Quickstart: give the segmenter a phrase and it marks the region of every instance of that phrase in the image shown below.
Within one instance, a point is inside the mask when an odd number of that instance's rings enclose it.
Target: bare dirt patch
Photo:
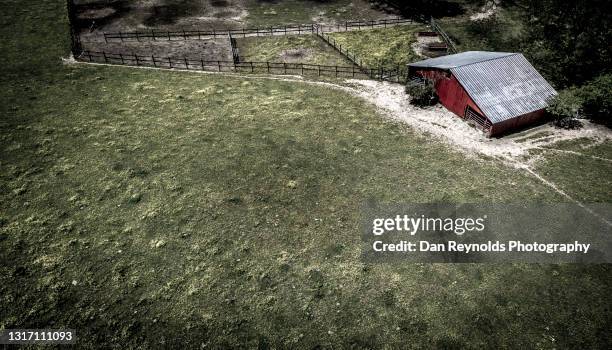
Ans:
[[[501,0],[493,0],[491,1],[487,1],[480,11],[470,16],[470,20],[475,21],[483,20],[495,15],[498,11],[501,4]]]
[[[214,61],[218,60],[225,61],[232,61],[232,54],[229,40],[222,38],[223,39],[197,40],[163,41],[152,41],[138,42],[134,41],[124,42],[111,42],[107,43],[101,42],[83,42],[83,48],[85,50],[129,55],[134,54],[146,56],[154,55],[157,57],[161,57],[202,59],[208,61]]]
[[[440,56],[440,52],[434,53],[429,50],[428,45],[434,43],[443,43],[442,39],[438,35],[432,36],[423,36],[416,34],[417,41],[412,44],[412,48],[416,54],[424,58],[431,57]]]
[[[104,8],[97,9],[91,8],[93,9],[87,9],[82,12],[79,13],[77,17],[80,19],[86,20],[89,19],[93,20],[100,19],[113,15],[117,13],[117,9],[110,7],[106,7]]]
[[[308,59],[313,53],[313,49],[301,48],[291,49],[283,50],[280,55],[281,61],[288,63],[297,63],[302,62]]]

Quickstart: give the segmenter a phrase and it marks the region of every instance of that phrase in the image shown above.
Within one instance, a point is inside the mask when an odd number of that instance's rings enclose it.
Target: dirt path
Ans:
[[[516,162],[528,164],[524,160],[531,150],[545,148],[550,150],[552,145],[559,141],[583,138],[590,138],[600,142],[612,139],[612,134],[608,129],[585,121],[584,129],[577,130],[568,130],[558,129],[547,124],[532,128],[517,134],[499,138],[487,138],[480,130],[473,127],[440,105],[424,109],[411,106],[402,85],[384,82],[365,80],[348,80],[360,96],[378,107],[388,116],[394,119],[403,121],[416,129],[429,133],[451,145],[456,146],[469,154],[480,154],[498,158],[511,159]]]

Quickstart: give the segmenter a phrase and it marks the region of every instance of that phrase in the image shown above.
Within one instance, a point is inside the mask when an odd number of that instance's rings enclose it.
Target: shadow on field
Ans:
[[[176,23],[178,19],[188,16],[196,12],[202,8],[202,1],[188,0],[184,0],[180,1],[165,1],[163,5],[153,6],[151,14],[144,21],[145,26],[167,25]],[[227,2],[223,1],[216,1],[218,3]]]
[[[97,26],[102,26],[112,22],[128,14],[131,10],[131,8],[128,1],[124,0],[118,0],[116,1],[104,1],[81,3],[77,2],[75,6],[77,14],[77,20],[75,24],[78,28],[89,28],[94,21]]]

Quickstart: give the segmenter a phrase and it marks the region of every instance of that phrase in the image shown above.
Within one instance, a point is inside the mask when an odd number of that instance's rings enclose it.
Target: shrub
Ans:
[[[582,107],[585,117],[594,121],[608,125],[612,125],[611,112],[612,114],[612,97],[609,92],[609,91],[612,86],[612,74],[605,74],[607,75],[602,75],[588,83],[579,89],[578,94],[582,101]]]
[[[579,118],[582,114],[582,100],[579,95],[577,90],[572,88],[561,91],[558,95],[552,98],[548,103],[547,112],[556,120],[568,118]]]
[[[581,121],[572,117],[565,117],[567,118],[558,119],[553,121],[553,125],[557,127],[557,128],[561,128],[569,130],[575,129],[579,129],[583,127],[583,125]]]
[[[419,83],[411,83],[406,84],[406,93],[409,95],[411,104],[421,107],[430,106],[436,104],[438,100],[436,92],[433,84],[428,82],[423,84]]]
[[[562,123],[568,126],[567,118],[571,119],[586,118],[609,126],[612,125],[612,120],[610,116],[612,112],[612,98],[608,92],[612,83],[612,74],[609,74],[601,76],[578,88],[569,88],[560,92],[557,96],[549,101],[549,105],[546,110],[554,119],[557,124],[560,120],[567,119]]]
[[[567,129],[577,129],[582,127],[582,123],[578,120],[582,114],[582,101],[576,89],[567,89],[562,91],[556,96],[549,101],[549,105],[546,110],[553,119],[552,123],[557,127]]]

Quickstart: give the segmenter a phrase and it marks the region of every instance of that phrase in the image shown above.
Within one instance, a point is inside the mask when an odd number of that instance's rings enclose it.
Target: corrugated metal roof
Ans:
[[[517,53],[492,52],[480,51],[469,51],[462,53],[439,57],[425,60],[409,64],[410,67],[429,68],[450,69],[472,64],[514,55]]]
[[[545,108],[550,97],[557,94],[553,87],[548,83],[526,59],[522,54],[508,54],[496,58],[462,65],[449,69],[478,106],[492,123],[498,123],[528,113]]]

